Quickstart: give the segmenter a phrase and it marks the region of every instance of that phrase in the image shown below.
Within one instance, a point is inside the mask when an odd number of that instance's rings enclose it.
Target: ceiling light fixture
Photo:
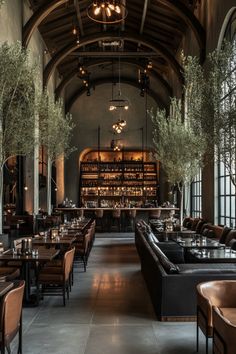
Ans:
[[[118,77],[118,93],[114,98],[113,95],[113,88],[114,84],[112,84],[112,98],[109,102],[109,111],[114,111],[119,110],[120,113],[122,109],[123,110],[128,110],[129,108],[129,100],[122,96],[121,90],[120,75],[120,56],[119,58]]]
[[[128,12],[125,6],[121,2],[121,0],[106,0],[108,1],[102,0],[94,0],[89,6],[87,9],[87,16],[92,20],[99,23],[106,24],[111,24],[118,23],[124,20],[127,16]]]
[[[114,132],[114,134],[120,134],[125,126],[126,126],[126,121],[122,119],[120,119],[115,123],[114,123],[112,127]]]

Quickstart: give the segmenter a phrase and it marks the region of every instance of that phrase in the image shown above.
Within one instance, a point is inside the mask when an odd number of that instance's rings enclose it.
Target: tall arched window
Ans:
[[[227,225],[232,227],[236,227],[236,189],[230,178],[229,170],[223,162],[220,162],[217,167],[217,177],[218,207],[218,223],[221,224]],[[229,75],[225,80],[223,88],[224,92],[221,103],[223,109],[229,104],[235,104],[236,109],[236,66],[229,62],[230,68]],[[232,11],[231,9],[230,17],[228,20],[227,25],[224,25],[224,31],[221,35],[221,39],[224,38],[228,41],[236,44],[236,8]],[[229,159],[234,177],[236,177],[236,169],[235,158],[230,155]],[[236,140],[235,142],[235,150],[236,148]]]

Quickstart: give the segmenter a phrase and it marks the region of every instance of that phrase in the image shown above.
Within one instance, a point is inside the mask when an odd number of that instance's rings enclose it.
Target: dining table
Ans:
[[[200,249],[202,250],[197,249],[193,249],[189,251],[194,260],[194,261],[204,263],[236,263],[236,251],[234,250],[228,250],[225,248],[220,248],[216,249]]]
[[[34,236],[36,237],[32,238],[32,243],[33,247],[38,246],[44,246],[48,248],[50,248],[54,247],[59,248],[63,246],[68,247],[66,248],[71,247],[76,238],[74,235],[66,235],[62,236],[58,236],[53,239],[52,238],[43,236],[44,237],[38,236]]]
[[[7,262],[15,262],[21,271],[21,278],[25,280],[24,301],[24,306],[29,306],[36,305],[35,300],[31,293],[31,268],[35,269],[36,274],[37,274],[39,267],[43,264],[52,260],[59,254],[60,250],[53,248],[46,248],[45,246],[37,247],[37,253],[36,255],[32,253],[28,254],[23,254],[19,252],[16,255],[11,248],[0,255],[0,261]]]

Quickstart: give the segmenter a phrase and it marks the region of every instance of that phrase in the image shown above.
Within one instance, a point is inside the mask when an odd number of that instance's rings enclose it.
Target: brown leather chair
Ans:
[[[121,209],[115,209],[113,210],[112,211],[111,228],[114,227],[115,227],[118,232],[122,231],[121,230]]]
[[[133,231],[134,231],[135,220],[136,218],[136,213],[137,213],[136,209],[131,209],[126,211],[126,231],[128,231],[130,226],[132,232]]]
[[[213,306],[213,354],[234,354],[236,351],[236,344],[235,340],[236,336],[236,308],[231,309],[220,308]]]
[[[100,230],[102,233],[104,230],[104,210],[102,209],[96,209],[94,213],[96,222],[96,228],[98,232]]]
[[[90,249],[90,245],[92,238],[92,234],[93,230],[92,229],[88,229],[86,233],[80,242],[76,242],[74,243],[75,249],[75,258],[78,260],[82,260],[84,268],[85,273],[86,271],[86,269],[89,255]]]
[[[47,266],[43,267],[39,272],[37,280],[37,289],[38,299],[42,296],[46,295],[53,296],[63,295],[63,305],[66,306],[66,293],[69,300],[69,292],[70,286],[71,276],[73,265],[75,250],[75,248],[70,249],[72,250],[67,251],[64,255],[62,262],[57,264],[57,267],[53,263],[51,267],[48,261]],[[41,290],[40,288],[41,285]]]
[[[199,340],[199,328],[201,329],[206,338],[206,353],[208,353],[208,339],[213,336],[213,317],[212,310],[213,306],[225,308],[236,308],[236,280],[220,280],[218,281],[211,281],[198,284],[197,289],[197,350],[198,352]]]
[[[10,353],[10,344],[17,334],[19,332],[18,354],[22,354],[22,304],[24,292],[25,282],[23,281],[18,282],[20,283],[16,283],[15,287],[7,293],[4,297],[2,302],[1,319],[1,329],[0,342],[1,354],[5,354],[5,346],[7,349],[8,353]]]

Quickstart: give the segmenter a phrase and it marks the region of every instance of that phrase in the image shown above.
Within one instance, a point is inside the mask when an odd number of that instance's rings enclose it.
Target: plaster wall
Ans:
[[[8,0],[1,6],[0,11],[0,44],[6,41],[10,43],[13,43],[18,40],[21,41],[22,31],[21,32],[22,22],[22,15],[23,17],[22,5],[21,1],[17,0]]]
[[[97,149],[98,145],[98,125],[101,129],[100,140],[101,147],[110,147],[111,139],[120,139],[122,146],[127,147],[142,148],[142,128],[144,128],[144,146],[152,147],[152,124],[150,119],[147,115],[147,135],[146,132],[146,110],[145,97],[140,97],[140,90],[126,84],[122,84],[121,89],[124,96],[129,99],[130,103],[129,110],[125,112],[121,117],[127,121],[127,126],[122,134],[114,135],[112,129],[112,124],[118,120],[119,115],[109,112],[108,108],[111,97],[111,84],[105,84],[97,87],[94,92],[93,90],[90,97],[84,94],[76,101],[72,107],[71,112],[73,116],[73,120],[76,125],[73,133],[72,144],[78,150],[71,155],[65,164],[65,196],[77,203],[78,203],[79,164],[79,156],[82,151],[87,148],[93,148]],[[147,98],[147,109],[156,108],[156,103],[149,95]]]

